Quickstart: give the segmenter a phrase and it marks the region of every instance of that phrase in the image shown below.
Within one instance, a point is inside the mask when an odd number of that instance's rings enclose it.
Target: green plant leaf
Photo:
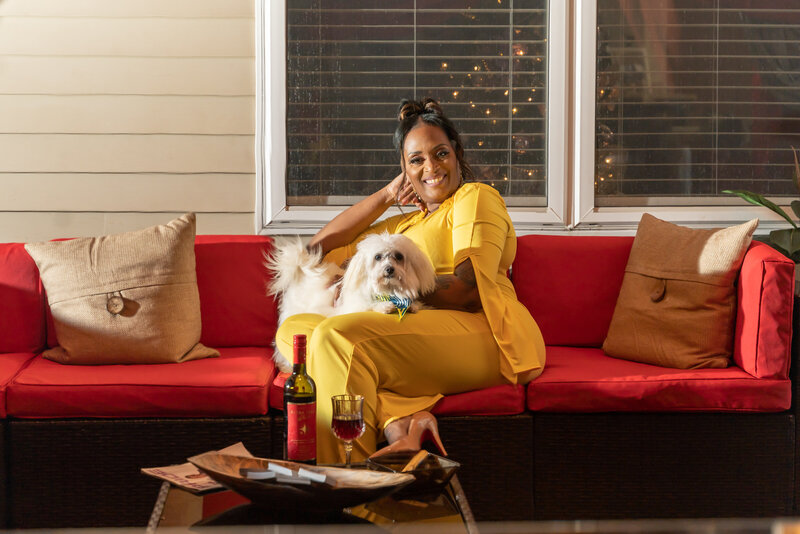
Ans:
[[[799,200],[795,200],[790,203],[790,205],[792,210],[796,216],[800,217],[800,202]]]
[[[800,163],[798,163],[797,149],[793,146],[791,146],[794,158],[795,169],[794,180],[795,185],[798,191],[800,191]],[[797,211],[794,212],[797,213]]]
[[[750,203],[767,208],[786,219],[795,229],[798,228],[797,224],[789,217],[783,209],[762,195],[744,190],[724,190],[723,193],[736,195]]]
[[[795,252],[800,251],[800,230],[794,229],[783,229],[779,230],[774,230],[770,232],[770,240],[776,245],[787,252],[789,256],[793,255]]]

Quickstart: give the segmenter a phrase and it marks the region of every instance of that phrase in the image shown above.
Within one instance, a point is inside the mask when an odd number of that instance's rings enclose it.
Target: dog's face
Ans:
[[[372,295],[394,295],[414,299],[421,294],[432,291],[435,287],[435,272],[429,260],[410,239],[400,234],[372,234],[359,243],[356,254],[352,259],[345,275],[351,277],[351,282],[364,285]]]

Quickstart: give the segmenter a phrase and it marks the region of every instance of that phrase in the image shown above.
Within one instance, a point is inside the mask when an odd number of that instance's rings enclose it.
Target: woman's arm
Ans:
[[[422,297],[424,303],[436,308],[475,312],[481,310],[482,306],[472,261],[468,258],[456,266],[453,274],[437,276],[437,287],[434,292]]]
[[[391,206],[396,202],[402,205],[419,202],[416,198],[410,183],[405,177],[406,173],[402,172],[388,184],[376,192],[342,212],[320,230],[308,243],[308,248],[321,247],[323,255],[336,248],[349,244],[360,234],[364,231]]]

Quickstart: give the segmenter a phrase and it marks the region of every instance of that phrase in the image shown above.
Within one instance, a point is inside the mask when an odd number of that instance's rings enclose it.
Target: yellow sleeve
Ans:
[[[368,235],[383,232],[394,233],[400,222],[409,215],[400,214],[375,223],[360,234],[350,243],[341,247],[329,251],[324,258],[323,261],[341,266],[344,262],[355,254],[357,245],[362,240]]]
[[[463,186],[458,190],[454,199],[453,214],[453,250],[454,268],[468,257],[472,260],[474,271],[480,271],[492,279],[498,273],[501,259],[511,225],[510,219],[503,199],[495,189],[485,185],[476,183]]]
[[[472,263],[483,310],[497,345],[504,357],[501,361],[501,373],[512,383],[517,383],[519,373],[542,372],[545,360],[545,346],[540,330],[528,311],[516,298],[512,286],[505,273],[516,252],[516,239],[512,224],[503,199],[495,189],[483,184],[468,184],[457,190],[453,207],[453,251],[454,267],[469,257]]]

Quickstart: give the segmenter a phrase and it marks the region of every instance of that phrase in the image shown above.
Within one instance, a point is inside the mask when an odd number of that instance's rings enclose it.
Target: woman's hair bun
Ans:
[[[440,116],[444,115],[438,103],[435,99],[427,97],[420,101],[404,99],[401,103],[398,113],[398,120],[402,121],[410,117],[426,114],[434,114]]]

